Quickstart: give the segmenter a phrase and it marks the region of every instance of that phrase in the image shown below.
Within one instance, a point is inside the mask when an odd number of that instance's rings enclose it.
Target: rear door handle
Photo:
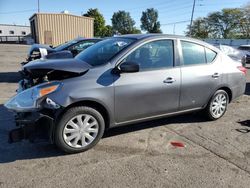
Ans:
[[[215,73],[211,76],[214,78],[218,78],[220,76],[219,73]]]
[[[174,78],[170,77],[166,78],[163,82],[164,83],[170,84],[176,81]]]

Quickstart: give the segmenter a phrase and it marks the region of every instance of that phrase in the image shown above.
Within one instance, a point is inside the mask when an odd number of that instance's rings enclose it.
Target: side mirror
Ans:
[[[119,67],[120,72],[123,73],[128,73],[139,72],[139,65],[137,63],[131,62],[126,62],[122,63]]]

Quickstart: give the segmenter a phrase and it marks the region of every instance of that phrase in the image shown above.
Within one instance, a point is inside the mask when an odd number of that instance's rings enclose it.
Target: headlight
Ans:
[[[43,86],[37,88],[38,96],[39,98],[49,94],[57,90],[60,85],[60,83],[52,83],[54,84],[50,84]]]
[[[46,83],[38,85],[23,91],[19,93],[8,101],[6,102],[4,106],[10,110],[18,112],[28,112],[40,109],[37,103],[38,99],[39,99],[49,94],[58,90],[62,84],[61,82],[49,82],[51,83]]]

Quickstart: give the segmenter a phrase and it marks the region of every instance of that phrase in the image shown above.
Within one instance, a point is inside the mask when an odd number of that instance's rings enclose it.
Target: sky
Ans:
[[[130,12],[131,17],[135,20],[137,28],[140,28],[140,19],[142,12],[148,8],[154,8],[158,10],[159,15],[159,19],[163,33],[184,35],[184,33],[190,21],[193,3],[194,0],[119,0],[55,0],[40,0],[40,12],[48,12],[57,13],[66,10],[71,14],[80,15],[86,13],[89,8],[98,8],[103,15],[106,21],[106,24],[111,24],[111,18],[114,12],[121,10],[124,10]],[[33,14],[37,12],[38,6],[38,0],[0,0],[0,24],[6,24],[29,25],[29,17]],[[196,0],[196,4],[194,14],[194,18],[206,16],[209,12],[219,11],[224,8],[240,8],[250,2],[250,0]]]

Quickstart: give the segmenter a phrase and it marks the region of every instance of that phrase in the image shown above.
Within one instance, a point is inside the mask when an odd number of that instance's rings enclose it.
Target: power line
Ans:
[[[155,0],[154,3],[147,4],[141,5],[143,6],[133,7],[129,8],[129,9],[127,8],[129,12],[139,11],[143,9],[150,8],[154,7],[155,8],[157,9],[168,6],[182,5],[186,5],[191,3],[189,2],[185,2],[181,4],[179,2],[175,1],[170,1],[166,2],[166,1],[155,3]],[[102,13],[110,13],[110,11],[106,10],[107,11],[102,11]],[[117,7],[116,9],[119,10],[123,10]],[[113,8],[112,11],[114,10]],[[177,3],[179,4],[176,4]]]
[[[19,13],[32,12],[36,11],[36,9],[32,9],[28,10],[16,11],[3,12],[0,12],[0,14],[15,14]]]
[[[181,21],[173,22],[162,24],[161,25],[161,26],[172,25],[178,24],[185,23],[189,22],[191,20],[185,20]]]
[[[164,5],[164,7],[156,8],[154,8],[158,11],[159,15],[164,11],[166,12],[164,13],[176,13],[177,11],[184,10],[190,8],[191,4],[187,5],[184,4],[184,6],[177,7],[174,9],[169,7],[165,7]],[[137,14],[141,14],[141,12],[137,11],[139,10],[135,11],[136,10],[132,11],[129,10],[128,12],[132,14],[137,13]],[[114,14],[110,13],[106,14],[104,13],[103,15],[107,16],[111,16]],[[180,15],[184,14],[182,13],[180,14],[178,15]]]
[[[132,10],[136,10],[144,8],[155,7],[160,7],[158,6],[162,7],[171,6],[175,4],[176,3],[178,3],[177,6],[178,4],[179,6],[179,2],[175,1],[171,1],[169,2],[164,2],[158,3],[154,3],[150,5],[146,5],[139,7],[131,8],[130,11]],[[186,3],[182,3],[181,5],[188,4],[190,3],[188,2],[184,2]]]

